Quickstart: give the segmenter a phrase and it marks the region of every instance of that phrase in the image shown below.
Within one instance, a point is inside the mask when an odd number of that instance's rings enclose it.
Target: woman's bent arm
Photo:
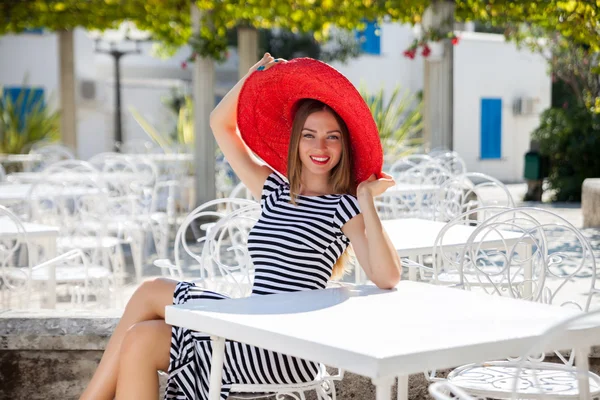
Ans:
[[[401,261],[395,249],[383,227],[374,205],[373,197],[366,193],[361,193],[358,198],[361,211],[364,221],[365,232],[367,243],[368,259],[367,268],[371,271],[367,271],[367,275],[378,287],[388,289],[393,287],[400,281],[401,275]]]
[[[360,264],[365,271],[369,279],[379,287],[387,289],[393,288],[399,281],[401,277],[401,261],[395,249],[383,227],[376,210],[373,198],[381,194],[390,187],[394,185],[394,180],[388,175],[382,172],[382,178],[378,179],[373,175],[357,187],[357,196],[361,213],[349,221],[342,227],[342,231],[350,240]]]
[[[212,112],[210,118],[210,125],[218,145],[236,174],[256,198],[260,199],[262,188],[267,177],[272,171],[269,167],[260,162],[253,154],[249,147],[245,144],[237,130],[237,109],[239,93],[246,79],[260,66],[270,67],[274,63],[274,59],[270,55],[266,54],[263,58],[249,70],[248,74],[243,77],[226,95]]]

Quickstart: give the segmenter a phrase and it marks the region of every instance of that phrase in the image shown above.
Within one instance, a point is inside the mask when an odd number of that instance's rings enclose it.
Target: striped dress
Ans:
[[[297,196],[296,205],[290,204],[290,188],[286,180],[274,172],[265,181],[261,198],[261,216],[250,232],[248,238],[248,247],[255,271],[252,295],[263,295],[325,288],[332,272],[332,267],[349,244],[349,239],[341,232],[341,227],[360,212],[356,197],[348,195]],[[286,384],[312,381],[319,370],[316,363],[233,341],[226,341],[221,398],[226,399],[233,384]],[[212,350],[210,338],[207,334],[173,326],[172,333],[169,372],[165,399],[208,399]],[[174,295],[174,304],[183,304],[190,300],[207,299],[224,299],[224,295],[203,290],[188,282],[182,282],[177,285]]]

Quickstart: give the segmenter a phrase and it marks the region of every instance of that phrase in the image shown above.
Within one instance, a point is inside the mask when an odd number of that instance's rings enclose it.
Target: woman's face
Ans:
[[[341,129],[333,114],[328,111],[318,111],[309,115],[305,122],[301,135],[299,146],[299,154],[304,168],[315,174],[328,174],[337,165],[340,160],[342,152],[342,134]]]

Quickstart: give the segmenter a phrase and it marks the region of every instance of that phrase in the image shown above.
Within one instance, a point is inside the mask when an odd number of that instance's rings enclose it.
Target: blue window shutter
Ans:
[[[377,55],[381,54],[381,29],[379,25],[376,21],[366,21],[366,26],[365,30],[356,32],[356,37],[359,42],[362,52],[369,54]]]
[[[44,96],[44,89],[40,88],[20,87],[4,87],[3,94],[3,100],[6,102],[9,98],[14,107],[17,107],[16,112],[19,117],[19,130],[23,129],[25,122],[25,117],[37,107],[45,107]]]
[[[42,35],[44,32],[43,28],[28,28],[30,29],[25,29],[21,32],[24,34],[31,34]]]
[[[481,144],[480,155],[481,159],[498,159],[502,157],[501,149],[502,141],[502,100],[498,98],[481,98],[481,127],[480,134]]]

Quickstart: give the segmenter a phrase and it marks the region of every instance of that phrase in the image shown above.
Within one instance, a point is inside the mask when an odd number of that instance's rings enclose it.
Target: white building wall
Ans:
[[[454,49],[454,149],[464,157],[470,171],[487,173],[505,181],[522,181],[523,156],[529,147],[530,132],[538,125],[539,113],[550,105],[550,79],[543,59],[526,51],[518,51],[513,43],[505,43],[502,36],[465,32],[460,34],[461,42]],[[82,29],[76,29],[75,34],[75,51],[78,105],[78,157],[86,159],[99,152],[112,150],[112,140],[114,133],[114,66],[112,56],[94,53],[94,43]],[[181,68],[181,63],[189,54],[189,49],[183,48],[172,59],[162,60],[150,56],[151,44],[143,44],[141,53],[122,57],[122,92],[123,130],[125,139],[144,138],[145,134],[130,115],[129,108],[133,106],[145,116],[157,129],[168,130],[169,111],[162,105],[161,97],[168,95],[172,87],[187,87],[191,81],[191,72]],[[386,23],[382,27],[380,55],[363,55],[345,64],[336,62],[332,64],[358,86],[364,83],[371,92],[383,87],[390,94],[398,83],[405,90],[416,92],[423,89],[423,58],[419,56],[413,60],[407,59],[402,54],[414,37],[412,27]],[[49,33],[41,35],[26,34],[0,37],[0,85],[21,85],[25,74],[29,74],[29,84],[43,86],[48,94],[54,94],[58,99],[58,52],[56,35]],[[480,160],[480,102],[482,97],[499,97],[503,99],[502,160]],[[225,64],[217,65],[217,94],[223,95],[237,79],[237,54],[230,50],[231,56]],[[534,115],[516,117],[512,112],[512,103],[518,97],[536,98]],[[82,99],[79,85],[84,79],[96,82],[96,97],[91,100]]]
[[[461,34],[461,41],[455,48],[454,79],[454,148],[465,160],[469,171],[486,173],[504,181],[512,182],[523,180],[523,166],[524,154],[529,150],[530,134],[539,125],[539,114],[551,105],[551,80],[547,72],[547,64],[542,56],[523,50],[518,50],[514,44],[505,42],[502,35],[466,32]],[[480,131],[481,113],[480,106],[481,98],[502,98],[502,158],[497,160],[481,160],[480,155]],[[518,97],[535,99],[533,113],[529,115],[513,115],[513,103]]]
[[[420,57],[413,60],[404,57],[402,53],[410,44],[414,37],[411,26],[386,23],[381,27],[381,55],[363,55],[344,64],[337,62],[331,64],[347,77],[357,87],[364,83],[371,91],[377,91],[382,87],[386,89],[386,93],[391,93],[398,84],[403,89],[414,93],[423,89],[423,61]]]

